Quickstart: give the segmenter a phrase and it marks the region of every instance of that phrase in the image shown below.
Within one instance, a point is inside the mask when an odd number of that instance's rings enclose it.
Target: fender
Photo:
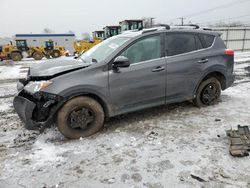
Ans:
[[[75,86],[68,88],[65,90],[64,90],[57,94],[65,99],[61,106],[66,102],[75,97],[85,95],[92,97],[98,101],[102,106],[104,108],[105,114],[108,117],[114,116],[116,110],[115,109],[112,104],[110,99],[106,97],[97,90],[93,89],[93,86],[79,85],[80,86]]]
[[[226,77],[226,73],[227,75],[226,68],[227,67],[220,65],[214,65],[216,66],[212,66],[206,69],[206,70],[202,75],[200,79],[198,80],[195,88],[193,92],[193,96],[196,96],[196,92],[199,86],[206,76],[210,74],[215,72],[219,73],[224,76],[225,79]]]

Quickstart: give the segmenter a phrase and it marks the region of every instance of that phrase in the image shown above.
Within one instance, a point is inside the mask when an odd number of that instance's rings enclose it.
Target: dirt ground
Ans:
[[[228,142],[225,130],[238,127],[236,125],[250,125],[250,54],[239,54],[236,59],[235,72],[237,79],[232,87],[222,93],[221,102],[214,106],[198,109],[188,102],[150,109],[113,118],[106,122],[105,127],[101,132],[91,137],[77,140],[66,140],[53,125],[42,134],[37,132],[25,130],[22,123],[15,112],[12,105],[13,96],[16,92],[16,77],[4,74],[3,70],[11,70],[14,75],[17,70],[19,78],[25,75],[23,69],[33,63],[32,61],[25,61],[15,64],[7,62],[0,63],[0,184],[0,188],[53,188],[77,188],[81,187],[92,188],[102,187],[127,188],[133,188],[198,187],[250,187],[250,157],[236,158],[230,156],[228,149]]]

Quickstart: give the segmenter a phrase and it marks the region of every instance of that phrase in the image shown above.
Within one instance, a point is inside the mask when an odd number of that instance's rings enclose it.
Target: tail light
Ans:
[[[224,53],[226,54],[224,55],[230,56],[234,56],[234,50],[230,49],[226,49]]]

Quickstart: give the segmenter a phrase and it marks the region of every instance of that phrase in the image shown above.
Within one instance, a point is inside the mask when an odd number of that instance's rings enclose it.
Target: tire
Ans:
[[[39,52],[34,52],[32,56],[35,60],[41,60],[43,58],[43,54]]]
[[[102,107],[98,102],[93,99],[89,97],[81,96],[82,97],[77,97],[72,99],[65,103],[63,107],[61,108],[57,114],[57,126],[60,132],[66,137],[70,139],[77,139],[81,137],[87,137],[92,135],[99,131],[103,126],[104,122],[104,116],[105,118],[104,112]],[[88,123],[92,118],[94,119],[92,121]],[[85,120],[87,119],[88,121]]]
[[[221,93],[221,85],[219,81],[216,79],[217,78],[211,77],[201,83],[197,90],[196,97],[193,102],[197,107],[201,107],[213,105],[217,103],[220,97]]]
[[[21,53],[17,52],[12,52],[10,56],[13,61],[21,61],[22,59],[23,58]]]
[[[52,54],[51,54],[53,58],[57,58],[61,56],[60,51],[56,50],[53,50]]]

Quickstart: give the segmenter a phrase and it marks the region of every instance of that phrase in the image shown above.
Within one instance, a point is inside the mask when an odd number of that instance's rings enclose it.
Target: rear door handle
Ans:
[[[208,61],[208,59],[201,59],[197,62],[200,63],[207,63]]]
[[[165,70],[165,67],[161,66],[159,66],[157,67],[153,69],[152,68],[152,72],[159,72]]]

